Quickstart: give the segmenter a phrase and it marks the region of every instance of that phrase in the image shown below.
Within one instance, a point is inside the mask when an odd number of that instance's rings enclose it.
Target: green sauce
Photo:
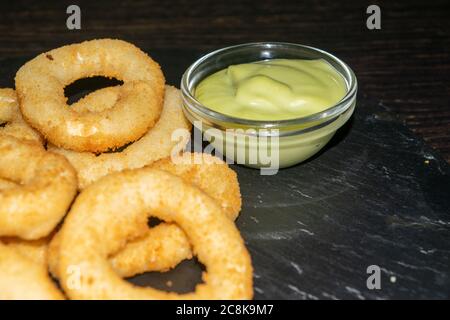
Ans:
[[[207,77],[199,83],[195,90],[195,96],[198,101],[214,111],[235,117],[254,120],[282,120],[307,116],[324,110],[334,105],[344,97],[347,91],[347,85],[342,75],[323,59],[311,60],[283,59],[274,59],[244,64],[232,65]]]

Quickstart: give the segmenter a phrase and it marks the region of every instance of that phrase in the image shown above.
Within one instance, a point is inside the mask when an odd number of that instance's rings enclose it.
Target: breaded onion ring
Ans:
[[[113,268],[123,277],[130,277],[140,273],[152,271],[166,271],[175,267],[183,260],[192,258],[191,246],[185,233],[173,224],[163,223],[149,229],[146,234],[127,243],[125,247],[110,258]],[[229,168],[227,164],[218,158],[205,154],[185,153],[176,159],[175,164],[170,157],[154,162],[149,167],[155,169],[163,170],[180,177],[187,183],[191,183],[203,191],[218,203],[231,221],[236,220],[241,208],[241,196],[236,173]],[[199,164],[194,162],[200,160]]]
[[[128,241],[125,247],[116,254],[112,255],[109,260],[116,273],[123,278],[129,277],[149,271],[163,271],[175,266],[182,261],[192,257],[192,253],[191,246],[185,234],[176,224],[170,223],[163,223],[155,227],[145,230],[141,230],[141,233],[132,236],[140,236],[135,240]],[[50,273],[59,280],[58,268],[60,244],[60,233],[58,232],[53,238],[48,247],[48,264]]]
[[[39,264],[20,252],[13,247],[4,245],[0,241],[0,300],[60,300],[65,299],[63,295],[58,289],[49,276],[45,265]]]
[[[41,133],[53,144],[63,148],[78,151],[102,152],[120,147],[139,138],[153,126],[160,116],[164,94],[164,77],[158,64],[146,54],[132,44],[119,40],[101,39],[65,46],[41,54],[21,67],[16,76],[16,89],[19,97],[21,110],[25,120]],[[120,87],[118,99],[113,108],[99,112],[87,112],[79,113],[69,108],[64,92],[64,87],[78,79],[93,76],[104,76],[124,80],[124,85]]]
[[[0,177],[21,184],[16,187],[8,188],[0,190],[0,236],[16,236],[28,240],[37,239],[48,235],[63,218],[75,195],[77,190],[76,172],[64,157],[47,151],[42,147],[35,144],[6,135],[0,135]]]
[[[78,197],[72,207],[61,229],[59,271],[62,286],[66,294],[73,299],[249,299],[253,297],[251,259],[238,230],[213,199],[192,185],[185,182],[180,178],[163,171],[147,168],[128,170],[107,176],[85,189]],[[179,294],[135,286],[123,280],[114,270],[107,259],[110,254],[119,250],[129,239],[147,229],[147,220],[150,215],[178,224],[187,235],[199,260],[206,266],[207,270],[203,275],[204,283],[197,285],[195,293]]]
[[[115,271],[122,277],[130,277],[142,273],[152,271],[166,271],[174,267],[184,260],[192,258],[191,246],[186,235],[177,225],[170,223],[162,223],[154,227],[150,228],[142,235],[128,242],[124,248],[112,255],[109,259]],[[191,183],[202,190],[219,204],[231,221],[236,220],[241,208],[241,197],[237,175],[227,164],[218,158],[205,154],[185,153],[176,158],[175,164],[170,157],[152,163],[149,168],[163,170],[180,177],[187,183]],[[59,237],[58,235],[51,241],[49,252],[49,264],[50,272],[57,278],[57,266],[59,258]]]
[[[23,120],[19,107],[16,94],[14,90],[8,88],[0,89],[0,124],[4,124],[4,126],[0,128],[0,134],[9,135],[14,137],[32,142],[35,142],[41,145],[44,143],[42,136],[36,131],[32,128]]]
[[[242,201],[237,174],[223,161],[219,158],[205,153],[194,153],[186,152],[172,158],[168,157],[152,163],[149,167],[156,169],[163,170],[180,177],[187,182],[191,183],[202,190],[211,197],[216,200],[228,217],[233,221],[236,219],[241,209]]]
[[[169,156],[175,146],[185,147],[190,138],[188,135],[182,138],[182,141],[173,141],[171,138],[172,133],[178,129],[184,129],[187,133],[191,129],[191,125],[184,116],[181,106],[181,98],[180,91],[174,87],[166,86],[166,90],[163,109],[159,121],[142,138],[126,147],[120,152],[96,154],[85,152],[77,152],[59,148],[49,145],[49,150],[65,156],[77,171],[79,184],[79,188],[83,189],[91,183],[108,174],[126,169],[140,168],[162,158]],[[104,96],[106,97],[101,108],[107,108],[105,101],[110,103],[114,101],[114,90],[118,89],[114,87],[99,90],[88,95],[85,99],[78,102],[74,107],[75,110],[85,110],[90,101],[100,100]]]

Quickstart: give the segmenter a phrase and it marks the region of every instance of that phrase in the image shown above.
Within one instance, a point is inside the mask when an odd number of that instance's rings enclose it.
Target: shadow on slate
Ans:
[[[360,97],[353,121],[340,130],[323,152],[303,164],[281,170],[276,176],[260,176],[259,171],[233,165],[238,174],[243,198],[243,208],[237,223],[251,253],[255,271],[254,286],[256,299],[329,299],[450,298],[450,166],[383,107],[372,101]],[[166,274],[148,273],[129,280],[140,285],[151,285],[165,290],[188,291],[200,280],[201,269],[195,261],[187,261]],[[168,50],[151,50],[152,56],[160,62],[169,83],[178,85],[183,71],[200,55],[200,51]],[[0,86],[12,86],[15,72],[27,59],[0,59]],[[366,288],[367,268],[370,264],[381,267],[381,290],[370,290]]]

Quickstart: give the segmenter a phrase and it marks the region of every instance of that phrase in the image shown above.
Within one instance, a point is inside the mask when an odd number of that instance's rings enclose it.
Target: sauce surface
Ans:
[[[215,111],[234,117],[255,120],[283,120],[307,116],[327,109],[335,104],[343,98],[347,91],[347,86],[343,77],[336,69],[323,59],[311,60],[287,59],[274,59],[230,66],[209,76],[200,82],[195,90],[195,98],[205,106]]]

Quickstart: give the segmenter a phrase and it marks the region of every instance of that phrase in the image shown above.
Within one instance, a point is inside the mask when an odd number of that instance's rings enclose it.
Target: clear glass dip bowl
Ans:
[[[325,146],[335,133],[351,116],[355,108],[357,89],[357,81],[354,73],[343,61],[328,52],[312,47],[292,43],[265,42],[261,43],[249,43],[223,48],[210,53],[197,60],[187,69],[182,78],[181,85],[184,112],[187,117],[203,134],[216,150],[235,163],[257,168],[280,168],[292,166],[311,157]],[[334,67],[343,77],[347,86],[347,94],[334,105],[323,111],[302,117],[285,120],[269,121],[251,120],[229,116],[212,110],[195,99],[195,87],[206,77],[231,65],[254,62],[269,59],[324,59]],[[269,153],[274,163],[278,157],[278,163],[268,164],[267,157],[255,158],[263,148],[269,149]]]

